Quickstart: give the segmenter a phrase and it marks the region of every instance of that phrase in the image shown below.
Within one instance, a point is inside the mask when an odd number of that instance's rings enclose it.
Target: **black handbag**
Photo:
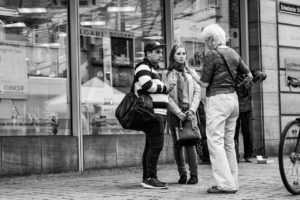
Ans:
[[[179,127],[175,127],[175,134],[176,144],[180,146],[194,146],[199,142],[200,138],[201,138],[199,129],[197,126],[193,127],[192,125],[192,121],[188,121],[182,122],[180,119]]]
[[[144,94],[137,97],[133,92],[133,85],[132,83],[131,92],[127,93],[121,102],[118,106],[116,110],[115,115],[121,125],[124,129],[128,129],[140,131],[145,130],[152,122],[156,117],[153,110],[153,103],[152,99],[148,94]]]

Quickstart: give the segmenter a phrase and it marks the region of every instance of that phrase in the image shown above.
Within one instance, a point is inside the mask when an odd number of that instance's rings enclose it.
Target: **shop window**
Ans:
[[[211,23],[217,23],[225,30],[227,38],[227,45],[233,47],[238,53],[240,48],[239,39],[239,0],[200,0],[196,1],[192,0],[175,0],[174,3],[174,43],[180,44],[184,45],[187,50],[187,54],[189,65],[193,67],[200,72],[202,68],[203,63],[203,59],[207,49],[205,49],[205,44],[200,41],[200,36],[201,32],[205,26]]]
[[[0,136],[42,135],[70,135],[70,111],[67,95],[69,88],[67,88],[69,60],[68,62],[67,28],[68,24],[67,13],[68,11],[66,6],[58,4],[58,1],[46,0],[33,0],[29,1],[14,1],[14,3],[2,5],[0,9],[0,88],[1,91],[0,96]]]
[[[130,90],[134,74],[134,68],[137,63],[143,60],[144,56],[143,49],[146,42],[152,40],[157,40],[164,44],[164,32],[163,26],[164,22],[163,13],[164,9],[162,0],[138,0],[134,1],[120,0],[95,0],[95,6],[80,6],[80,50],[80,66],[82,101],[83,135],[113,134],[134,133],[134,131],[123,130],[115,117],[115,110],[118,105],[125,95]],[[166,68],[164,62],[161,62],[161,68]]]

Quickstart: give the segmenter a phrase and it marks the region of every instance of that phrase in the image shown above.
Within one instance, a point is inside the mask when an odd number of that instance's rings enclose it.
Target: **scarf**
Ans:
[[[183,100],[183,93],[184,85],[187,80],[184,68],[184,66],[186,65],[175,62],[173,64],[173,68],[176,72],[177,70],[177,85],[176,83],[177,89],[177,93],[178,103],[179,109],[180,107],[182,111],[186,111],[186,105],[184,105]]]

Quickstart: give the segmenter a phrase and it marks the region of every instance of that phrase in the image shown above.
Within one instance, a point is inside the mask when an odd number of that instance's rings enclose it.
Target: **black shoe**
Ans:
[[[245,160],[245,162],[251,163],[252,162],[249,157],[246,157]]]
[[[218,194],[223,193],[233,194],[237,192],[237,190],[223,190],[216,186],[212,186],[211,188],[207,189],[207,192],[210,193]]]
[[[194,175],[191,175],[190,179],[188,180],[187,184],[194,184],[198,183],[198,177]]]
[[[178,181],[179,184],[186,184],[187,182],[187,175],[180,175],[180,179]]]
[[[144,188],[151,189],[166,189],[168,188],[167,184],[164,184],[161,182],[156,178],[149,178],[147,179],[143,182],[141,184]]]

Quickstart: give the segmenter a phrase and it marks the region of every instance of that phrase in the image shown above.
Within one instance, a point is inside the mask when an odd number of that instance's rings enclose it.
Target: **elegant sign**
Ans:
[[[133,38],[133,33],[129,32],[119,31],[115,31],[103,29],[99,29],[91,28],[81,27],[80,30],[80,35],[92,37],[96,37],[100,38],[107,37],[112,37],[129,38]]]
[[[25,47],[17,44],[0,42],[0,69],[1,67],[0,74],[0,98],[17,99],[25,99],[28,91],[28,85],[27,68]]]
[[[279,10],[280,12],[284,12],[294,14],[300,15],[300,5],[295,5],[281,2],[279,4]]]

